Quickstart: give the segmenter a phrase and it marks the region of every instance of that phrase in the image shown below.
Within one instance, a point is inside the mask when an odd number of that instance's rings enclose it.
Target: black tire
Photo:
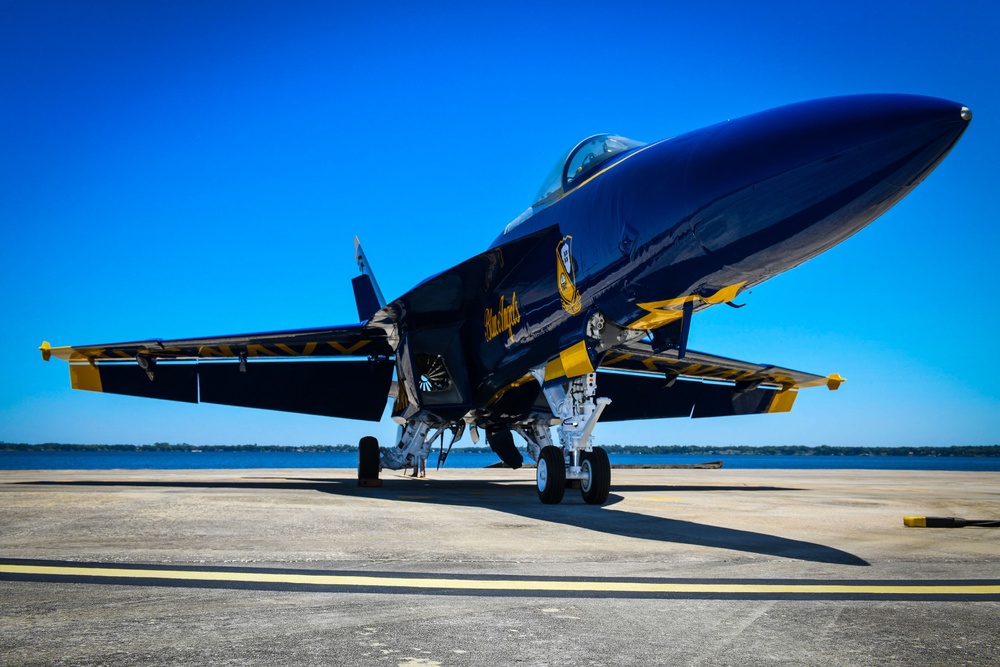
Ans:
[[[591,452],[582,452],[581,466],[585,473],[589,472],[581,482],[581,492],[584,500],[587,504],[600,505],[606,502],[610,491],[611,475],[611,469],[608,455],[602,447],[594,447]]]
[[[547,446],[542,448],[537,462],[536,481],[539,499],[545,504],[559,504],[563,498],[566,486],[566,473],[565,462],[562,450],[554,446]]]
[[[378,479],[380,468],[380,456],[378,440],[374,437],[370,436],[361,437],[358,450],[358,476],[359,482],[362,480],[373,480]]]

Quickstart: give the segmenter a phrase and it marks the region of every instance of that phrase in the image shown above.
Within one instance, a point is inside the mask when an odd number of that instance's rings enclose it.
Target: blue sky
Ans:
[[[349,280],[355,275],[351,239],[358,233],[388,299],[481,250],[525,207],[557,157],[581,136],[608,131],[648,142],[781,104],[841,94],[900,91],[961,101],[975,112],[970,129],[946,161],[904,201],[860,234],[822,256],[753,290],[744,309],[714,308],[697,317],[690,336],[693,349],[825,374],[839,372],[849,380],[840,391],[805,390],[790,414],[702,420],[663,420],[598,426],[597,442],[638,444],[983,445],[1000,443],[997,289],[1000,285],[997,176],[1000,151],[1000,3],[971,0],[960,4],[938,2],[734,3],[464,3],[460,8],[409,3],[369,3],[348,9],[332,3],[61,2],[7,3],[0,11],[0,323],[0,439],[6,442],[349,443],[370,432],[388,443],[397,427],[220,406],[182,404],[72,391],[64,362],[43,363],[36,349],[43,339],[58,345],[222,334],[349,323],[356,317]]]

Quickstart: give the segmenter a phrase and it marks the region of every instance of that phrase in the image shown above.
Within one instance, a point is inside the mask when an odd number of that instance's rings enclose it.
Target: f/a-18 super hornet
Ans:
[[[524,462],[512,434],[521,436],[537,466],[537,490],[542,503],[560,503],[569,480],[577,480],[587,503],[605,503],[612,480],[607,452],[591,443],[596,422],[675,417],[712,417],[789,411],[802,387],[838,388],[843,379],[721,357],[687,348],[692,316],[711,305],[733,304],[739,294],[831,248],[868,225],[919,184],[955,145],[971,119],[970,109],[948,100],[908,95],[860,95],[791,104],[649,144],[610,134],[592,135],[573,146],[555,165],[528,209],[506,226],[490,247],[390,301],[384,299],[360,245],[354,242],[360,273],[353,281],[359,320],[356,324],[264,333],[65,347],[42,346],[42,356],[68,360],[73,388],[179,401],[202,402],[376,421],[392,398],[392,418],[400,425],[398,440],[381,449],[373,437],[359,444],[359,479],[376,479],[381,469],[402,469],[428,456],[435,441],[454,443],[468,430],[476,443],[481,432],[500,459],[515,469]]]

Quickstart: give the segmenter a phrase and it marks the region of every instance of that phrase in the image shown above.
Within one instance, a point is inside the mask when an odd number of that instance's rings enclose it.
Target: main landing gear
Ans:
[[[606,398],[596,398],[596,373],[590,373],[570,380],[566,385],[542,389],[555,417],[559,419],[558,431],[561,447],[553,444],[547,428],[536,422],[520,431],[527,439],[537,462],[536,482],[539,499],[546,504],[557,504],[562,501],[568,480],[578,480],[585,503],[599,505],[605,503],[610,492],[611,470],[608,455],[604,449],[592,446],[591,433],[605,407],[612,401]],[[539,383],[543,385],[543,378],[539,378]]]
[[[558,504],[563,500],[568,475],[579,481],[582,495],[585,503],[600,505],[606,501],[610,492],[611,470],[609,459],[605,450],[600,447],[593,447],[591,451],[578,452],[580,459],[579,472],[573,471],[573,466],[567,465],[566,456],[562,449],[554,446],[548,446],[541,449],[536,470],[536,481],[539,498],[544,504]]]
[[[380,468],[380,452],[377,438],[370,436],[361,437],[358,450],[358,486],[379,487],[383,484],[379,478]]]

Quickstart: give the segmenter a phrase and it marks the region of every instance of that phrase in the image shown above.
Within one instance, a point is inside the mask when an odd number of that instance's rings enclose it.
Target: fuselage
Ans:
[[[955,103],[926,97],[870,95],[807,102],[749,116],[648,145],[616,135],[593,135],[574,146],[545,181],[535,201],[488,249],[429,279],[386,305],[357,242],[355,252],[361,274],[353,282],[360,322],[344,326],[195,338],[39,348],[45,361],[54,356],[68,361],[72,386],[82,390],[190,402],[201,402],[378,421],[388,396],[394,396],[393,418],[403,427],[396,446],[379,448],[374,439],[364,439],[359,450],[359,481],[374,481],[380,468],[398,469],[425,459],[435,441],[451,431],[453,444],[469,426],[474,439],[482,429],[491,448],[512,468],[524,462],[511,434],[523,436],[537,465],[538,494],[543,503],[560,502],[568,479],[577,480],[586,503],[602,504],[609,496],[611,469],[607,453],[591,440],[596,421],[689,417],[696,418],[788,412],[801,388],[823,386],[836,390],[845,378],[741,361],[686,348],[694,312],[733,300],[742,291],[806,261],[864,228],[917,185],[947,154],[971,120],[971,111]]]
[[[595,313],[622,328],[649,332],[678,320],[686,303],[691,312],[734,298],[737,293],[792,268],[860,231],[908,193],[942,160],[964,131],[972,114],[960,104],[933,98],[902,95],[866,95],[805,102],[759,113],[621,152],[537,203],[490,245],[489,277],[469,300],[460,333],[468,364],[468,406],[483,407],[503,388],[522,379],[528,371],[586,338],[586,324]]]

